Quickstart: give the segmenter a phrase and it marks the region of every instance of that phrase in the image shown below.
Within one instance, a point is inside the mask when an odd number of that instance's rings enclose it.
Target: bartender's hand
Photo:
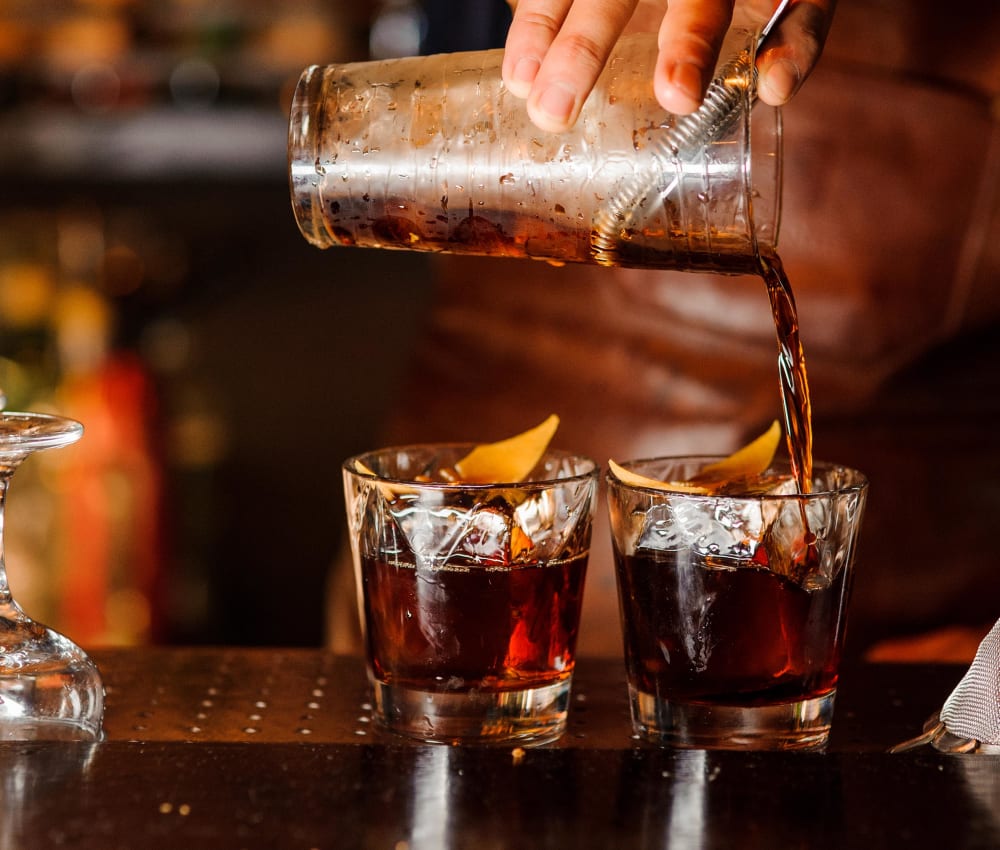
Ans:
[[[502,70],[504,84],[514,95],[526,98],[529,116],[540,129],[560,133],[575,123],[583,103],[604,66],[617,39],[625,30],[658,32],[659,53],[653,77],[654,93],[663,107],[674,114],[688,114],[699,107],[714,70],[723,39],[736,10],[749,23],[763,25],[777,6],[778,0],[668,0],[603,0],[509,0],[515,9],[507,38]],[[771,34],[757,63],[759,71],[758,96],[767,103],[779,107],[793,96],[819,59],[837,0],[793,0],[777,29]]]

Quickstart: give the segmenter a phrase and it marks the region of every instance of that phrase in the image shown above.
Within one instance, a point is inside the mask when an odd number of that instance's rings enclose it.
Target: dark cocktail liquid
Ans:
[[[587,558],[585,554],[567,560],[533,565],[428,568],[397,560],[365,559],[362,564],[363,590],[368,647],[375,678],[385,683],[429,691],[465,692],[521,689],[553,684],[568,678],[573,669]]]
[[[760,272],[766,286],[771,306],[777,339],[779,383],[785,424],[785,430],[792,472],[802,493],[808,493],[811,489],[813,460],[812,441],[811,403],[804,352],[800,339],[798,314],[791,287],[779,256],[760,259]]]
[[[836,685],[843,633],[838,622],[844,617],[846,570],[841,570],[828,586],[808,590],[762,567],[722,568],[710,565],[687,550],[680,553],[640,549],[631,557],[615,552],[622,604],[629,612],[624,618],[626,656],[630,680],[638,690],[675,702],[694,702],[749,706],[811,699],[829,693]]]

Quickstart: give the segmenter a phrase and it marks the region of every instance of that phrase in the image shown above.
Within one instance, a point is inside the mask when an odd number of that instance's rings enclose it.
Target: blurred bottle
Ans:
[[[25,464],[9,502],[8,568],[22,604],[40,619],[85,645],[138,643],[156,639],[160,622],[159,593],[165,559],[162,535],[162,475],[156,444],[154,391],[144,364],[133,354],[114,348],[115,304],[107,289],[115,246],[108,246],[102,216],[89,208],[51,216],[9,214],[0,243],[0,380],[10,396],[9,408],[59,412],[84,423],[84,439],[67,450],[42,454]]]

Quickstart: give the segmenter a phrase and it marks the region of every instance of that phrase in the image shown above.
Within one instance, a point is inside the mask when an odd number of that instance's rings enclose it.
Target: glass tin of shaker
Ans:
[[[322,248],[341,245],[534,258],[549,261],[739,273],[756,273],[758,256],[774,253],[779,229],[781,185],[781,112],[756,100],[755,32],[735,28],[730,33],[705,104],[691,116],[672,116],[655,102],[651,80],[657,45],[654,35],[626,36],[619,43],[573,129],[563,134],[547,134],[530,123],[523,101],[509,93],[500,81],[501,49],[306,68],[300,79],[291,107],[288,156],[292,204],[299,227],[309,241]]]

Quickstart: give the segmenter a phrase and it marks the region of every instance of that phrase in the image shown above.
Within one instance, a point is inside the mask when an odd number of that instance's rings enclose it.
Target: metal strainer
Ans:
[[[925,724],[921,735],[892,747],[890,752],[900,752],[929,743],[942,752],[969,752],[1000,753],[1000,619],[979,645],[970,668],[940,709]]]
[[[703,148],[727,133],[739,116],[740,110],[746,100],[753,102],[756,98],[757,73],[754,58],[789,6],[791,0],[781,0],[759,33],[754,51],[744,50],[717,71],[707,90],[702,104],[694,113],[679,117],[676,124],[665,133],[652,139],[650,172],[637,174],[596,215],[591,236],[591,246],[595,261],[603,265],[618,265],[618,245],[621,234],[648,214],[648,208],[671,196],[678,187],[677,164],[699,157]]]

